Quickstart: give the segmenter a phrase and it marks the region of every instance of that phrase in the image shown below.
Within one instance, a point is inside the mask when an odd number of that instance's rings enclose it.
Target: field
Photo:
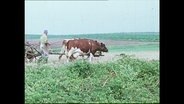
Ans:
[[[69,35],[71,34],[63,35],[53,35],[55,34],[48,35],[48,38],[51,40],[58,40],[72,38],[85,38],[104,40],[110,40],[108,39],[113,40],[132,40],[147,41],[153,41],[158,42],[159,40],[159,33],[157,32],[146,32],[140,33],[142,32],[137,32],[135,33],[112,33],[96,34],[83,34]],[[40,38],[40,34],[26,34],[25,37],[25,39],[30,40],[38,40]]]
[[[25,103],[64,103],[68,102],[73,103],[125,103],[159,103],[159,33],[110,33],[108,34],[90,34],[68,35],[55,35],[49,36],[52,51],[60,52],[61,48],[61,43],[63,39],[70,38],[88,38],[97,40],[105,43],[110,52],[106,53],[103,53],[104,56],[94,58],[94,62],[90,63],[87,61],[83,61],[79,59],[72,63],[66,63],[66,59],[64,56],[60,62],[57,55],[49,55],[49,64],[26,63],[25,66]],[[25,40],[36,45],[38,42],[40,35],[26,35]],[[122,52],[126,55],[121,56]]]

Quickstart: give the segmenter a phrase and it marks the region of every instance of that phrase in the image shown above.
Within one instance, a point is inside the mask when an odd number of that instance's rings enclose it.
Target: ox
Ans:
[[[61,58],[63,54],[65,54],[67,58],[67,62],[70,60],[68,59],[72,60],[75,59],[79,56],[85,57],[83,56],[86,55],[87,55],[89,59],[89,61],[91,61],[97,51],[108,52],[108,50],[105,45],[104,43],[101,43],[94,40],[88,39],[71,39],[67,40],[64,40],[62,46],[64,49],[64,53],[59,56],[59,60]]]
[[[59,61],[60,60],[62,56],[67,54],[66,48],[67,46],[67,42],[70,40],[75,40],[73,39],[64,39],[62,42],[62,46],[61,44],[62,47],[61,52],[59,53],[61,53],[59,57]],[[64,48],[64,52],[63,50]]]

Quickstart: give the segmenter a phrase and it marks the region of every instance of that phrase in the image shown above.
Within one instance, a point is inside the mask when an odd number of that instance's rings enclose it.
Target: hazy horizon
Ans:
[[[54,35],[61,35],[90,34],[111,33],[115,33],[138,32],[159,32],[159,0],[138,0],[140,1],[134,0],[110,0],[106,1],[25,1],[25,34],[42,34],[43,30],[47,29],[49,34]]]
[[[139,33],[148,33],[148,34],[146,34],[146,35],[150,35],[149,33],[158,33],[158,34],[154,34],[154,35],[159,35],[160,32],[116,32],[116,33],[81,33],[81,34],[48,34],[48,35],[96,35],[96,34],[99,34],[102,35],[103,34],[105,35],[105,34],[118,34],[119,35],[121,34],[122,35],[122,34],[126,34],[127,35],[127,34],[133,35],[133,34],[130,34],[130,33],[135,33],[134,35]],[[25,35],[41,35],[41,33],[38,34],[34,34],[34,33],[33,34],[25,34]],[[141,34],[139,34],[140,36]],[[145,34],[144,35],[145,35]]]

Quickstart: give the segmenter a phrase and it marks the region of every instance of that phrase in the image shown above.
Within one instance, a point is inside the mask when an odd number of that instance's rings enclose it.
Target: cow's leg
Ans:
[[[76,59],[73,55],[71,55],[70,60],[72,62]]]
[[[81,54],[83,57],[83,53],[80,51],[78,51],[72,54],[73,59],[77,59]]]
[[[60,61],[62,57],[65,53],[61,53],[59,56],[59,61]]]
[[[66,56],[67,60],[67,64],[70,60],[70,57],[72,57],[67,54]]]
[[[76,49],[72,47],[67,53],[67,62],[71,61],[73,57],[73,53],[74,54]]]
[[[92,61],[94,56],[93,55],[91,52],[90,54],[89,58],[90,56],[89,61],[91,62]]]
[[[100,56],[102,56],[102,52],[100,50],[99,55]]]
[[[69,62],[70,58],[67,56],[66,55],[67,59],[67,64]]]
[[[82,60],[86,59],[84,58],[84,54],[81,54],[82,58]]]
[[[68,51],[64,51],[60,56],[62,57],[62,55],[65,55],[66,57],[66,62],[68,63],[70,60],[70,56],[68,55],[70,55]]]
[[[60,56],[59,54],[59,62],[62,56],[62,53]]]

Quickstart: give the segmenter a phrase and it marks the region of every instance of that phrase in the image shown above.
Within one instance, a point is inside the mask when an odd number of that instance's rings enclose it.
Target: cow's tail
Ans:
[[[63,40],[61,47],[61,52],[59,53],[65,53],[65,52],[67,48],[67,44],[68,40]]]

